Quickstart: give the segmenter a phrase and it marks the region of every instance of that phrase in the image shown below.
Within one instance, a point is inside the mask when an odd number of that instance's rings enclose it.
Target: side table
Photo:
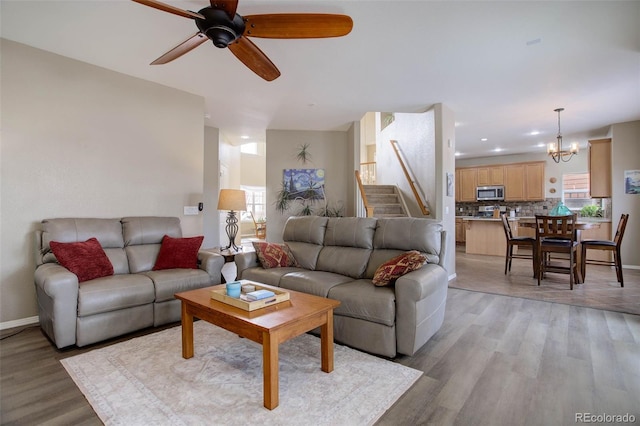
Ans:
[[[225,249],[218,247],[214,248],[210,248],[204,249],[202,250],[205,251],[215,253],[224,257],[225,263],[233,263],[235,259],[235,255],[239,253],[243,253],[245,251],[241,251],[230,249]],[[224,285],[227,281],[223,274],[221,278]]]

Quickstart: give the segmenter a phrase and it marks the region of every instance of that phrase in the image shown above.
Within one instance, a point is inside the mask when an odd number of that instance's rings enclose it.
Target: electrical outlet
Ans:
[[[184,215],[199,215],[198,206],[184,206]]]

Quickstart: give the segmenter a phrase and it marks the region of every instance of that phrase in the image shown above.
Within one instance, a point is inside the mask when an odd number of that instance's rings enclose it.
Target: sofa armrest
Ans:
[[[242,279],[243,272],[244,270],[258,266],[260,266],[256,253],[252,251],[253,252],[245,252],[236,254],[234,258],[237,270],[237,278]]]
[[[212,280],[212,284],[218,284],[223,282],[222,275],[222,269],[225,262],[224,257],[219,254],[204,250],[198,251],[198,262],[199,268],[207,272]]]
[[[413,355],[441,326],[444,316],[448,284],[448,278],[446,270],[441,266],[434,264],[426,264],[421,268],[398,278],[395,284],[396,306],[396,318],[397,352],[407,355]]]
[[[38,310],[41,327],[59,349],[76,343],[76,327],[78,296],[79,285],[77,276],[59,264],[53,263],[47,263],[37,267],[34,275],[38,302]]]

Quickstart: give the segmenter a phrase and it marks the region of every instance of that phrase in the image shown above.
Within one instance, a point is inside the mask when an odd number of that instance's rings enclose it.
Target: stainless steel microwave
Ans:
[[[500,201],[504,200],[504,186],[482,186],[476,188],[477,201]]]

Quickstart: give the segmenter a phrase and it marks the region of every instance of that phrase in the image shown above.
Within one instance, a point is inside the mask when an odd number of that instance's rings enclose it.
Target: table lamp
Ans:
[[[236,215],[236,211],[246,211],[246,196],[244,190],[226,189],[221,189],[220,191],[218,205],[218,210],[228,210],[226,221],[227,224],[225,229],[229,240],[229,245],[222,249],[231,249],[240,250],[240,248],[236,245],[235,240],[238,230],[238,219]]]

